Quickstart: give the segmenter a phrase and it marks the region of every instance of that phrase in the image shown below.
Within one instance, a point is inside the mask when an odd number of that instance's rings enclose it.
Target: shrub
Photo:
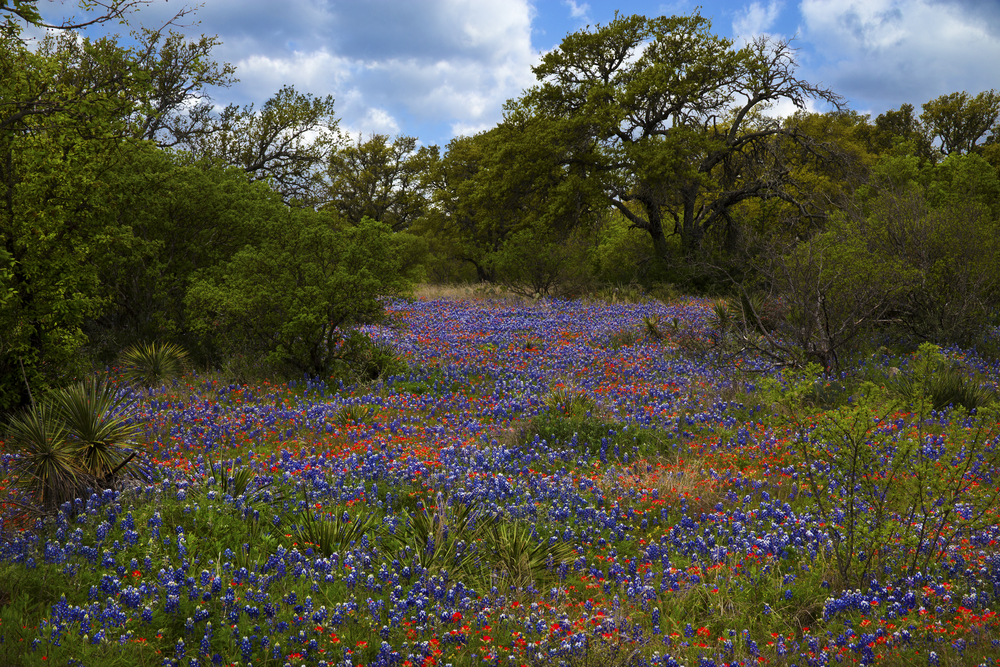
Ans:
[[[797,435],[794,444],[797,467],[810,492],[819,517],[828,529],[842,586],[864,587],[876,573],[890,567],[909,575],[925,569],[961,537],[992,525],[1000,491],[992,481],[1000,465],[1000,452],[991,442],[996,435],[997,410],[985,409],[974,420],[954,419],[944,428],[926,422],[931,402],[930,379],[941,359],[935,346],[923,345],[916,364],[914,412],[909,419],[899,417],[897,401],[869,383],[856,393],[851,404],[819,415],[803,407],[803,397],[813,390],[815,365],[794,377],[782,400],[790,426]],[[934,445],[927,445],[930,434]]]
[[[18,484],[30,494],[31,499],[44,509],[53,509],[66,501],[75,498],[79,487],[83,481],[78,475],[80,471],[77,458],[78,448],[68,441],[67,429],[53,403],[47,401],[32,406],[22,413],[13,417],[7,427],[7,446],[17,457],[12,470]]]
[[[248,247],[236,254],[232,261],[200,276],[191,286],[186,300],[195,328],[204,335],[213,337],[225,355],[235,352],[260,355],[270,363],[291,368],[311,376],[328,376],[341,356],[346,332],[358,325],[383,321],[385,301],[404,294],[418,270],[414,263],[423,246],[420,240],[406,234],[394,234],[387,226],[368,219],[353,227],[338,229],[338,222],[311,211],[290,210],[285,224],[275,225],[270,237],[256,247]]]
[[[118,473],[134,474],[138,472],[136,466],[128,467],[138,452],[139,446],[134,440],[139,432],[139,425],[132,420],[132,413],[137,399],[103,378],[91,378],[57,391],[54,395],[60,417],[66,426],[68,434],[78,450],[78,458],[83,471],[94,478],[103,486],[110,486]]]
[[[916,367],[913,373],[901,374],[889,381],[888,388],[907,403],[918,405],[923,401],[927,401],[931,409],[940,411],[949,406],[961,407],[969,411],[976,410],[997,400],[994,392],[982,386],[973,378],[966,376],[959,368],[947,365],[936,347],[930,344],[923,344],[918,353]]]
[[[539,539],[528,526],[518,522],[501,518],[488,525],[484,531],[485,535],[486,553],[483,558],[488,558],[491,584],[500,587],[514,586],[518,588],[526,588],[552,576],[554,568],[573,559],[576,555],[574,549],[567,543],[560,541],[550,543]]]
[[[343,551],[361,540],[362,536],[372,531],[379,523],[379,516],[370,513],[367,517],[350,518],[346,510],[340,514],[336,508],[325,518],[316,518],[305,489],[303,487],[303,497],[307,504],[302,514],[302,522],[293,529],[292,534],[299,542],[310,545],[325,557]]]

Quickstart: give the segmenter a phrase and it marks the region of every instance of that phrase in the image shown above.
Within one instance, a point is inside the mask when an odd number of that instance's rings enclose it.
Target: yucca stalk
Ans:
[[[139,445],[134,441],[139,432],[139,426],[130,422],[130,414],[136,400],[127,393],[120,392],[113,384],[102,378],[91,378],[57,391],[54,396],[59,416],[64,423],[68,438],[75,444],[80,468],[103,484],[127,466],[138,451]]]
[[[178,345],[171,343],[152,342],[133,345],[121,354],[121,361],[124,367],[124,375],[128,380],[146,388],[162,384],[165,380],[182,375],[186,370],[188,363],[188,356],[186,351]]]
[[[68,441],[68,433],[55,406],[48,402],[43,402],[12,418],[7,426],[7,446],[18,456],[12,470],[21,487],[28,491],[34,501],[44,508],[51,509],[74,497],[84,478],[78,464],[79,446]]]

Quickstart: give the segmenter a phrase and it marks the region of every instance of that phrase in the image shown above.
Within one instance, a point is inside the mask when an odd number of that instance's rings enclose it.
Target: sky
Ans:
[[[919,105],[941,95],[963,90],[973,93],[1000,87],[1000,0],[760,0],[750,1],[522,0],[203,0],[203,6],[186,21],[185,33],[217,35],[223,42],[212,52],[217,61],[235,64],[238,84],[211,92],[215,104],[261,104],[286,84],[317,96],[333,95],[341,129],[354,136],[374,133],[415,136],[421,144],[444,146],[451,138],[489,129],[502,119],[503,104],[536,83],[531,68],[569,33],[610,22],[617,11],[624,15],[690,14],[697,9],[712,22],[712,31],[740,44],[762,34],[795,40],[799,78],[826,86],[845,97],[851,109],[874,116],[905,103]],[[155,0],[130,17],[130,24],[156,28],[183,6],[179,1]],[[72,13],[76,4],[42,0],[39,6],[46,18]],[[775,110],[780,116],[794,111],[789,107]]]

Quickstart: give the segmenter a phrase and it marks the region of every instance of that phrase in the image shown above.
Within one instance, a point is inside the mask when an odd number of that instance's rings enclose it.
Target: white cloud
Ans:
[[[392,137],[400,134],[400,126],[397,120],[385,109],[372,107],[368,109],[364,116],[356,120],[349,125],[345,125],[340,128],[343,134],[353,141],[357,141],[359,136],[364,139],[373,134],[380,134]]]
[[[801,5],[806,37],[829,62],[823,73],[837,92],[882,110],[905,101],[918,105],[942,94],[963,90],[973,93],[996,87],[996,68],[987,64],[1000,62],[1000,13],[992,3],[971,3],[966,0],[803,0]]]
[[[527,0],[409,0],[405,4],[388,0],[372,0],[362,3],[331,3],[325,11],[316,8],[327,3],[293,0],[291,14],[298,16],[299,30],[281,28],[281,36],[275,39],[265,24],[234,38],[222,33],[227,49],[243,55],[234,61],[242,82],[236,91],[253,99],[266,98],[287,82],[301,91],[320,95],[333,94],[343,127],[365,132],[418,134],[399,124],[405,117],[416,123],[433,122],[456,128],[489,126],[501,120],[502,104],[535,81],[529,67],[538,61],[530,43],[532,10]],[[421,137],[426,141],[445,141],[450,137]],[[294,43],[285,37],[295,33]],[[320,26],[303,22],[318,21]]]
[[[758,36],[767,33],[775,23],[781,11],[783,4],[782,0],[770,0],[766,6],[755,0],[736,15],[733,24],[733,33],[742,44],[748,43]]]
[[[448,142],[447,129],[490,127],[501,119],[503,103],[536,82],[530,68],[539,61],[531,42],[534,0],[351,0],[285,0],[279,5],[270,0],[214,0],[201,8],[181,31],[194,38],[203,33],[218,35],[222,42],[211,54],[216,61],[234,63],[239,82],[229,89],[212,91],[217,105],[261,103],[289,83],[299,91],[319,96],[333,95],[342,127],[365,132],[416,134],[424,143]],[[144,8],[135,24],[158,27],[172,15],[173,4],[154,3]],[[420,136],[419,127],[434,127],[443,136]],[[586,11],[588,6],[577,0],[570,11]]]
[[[590,11],[590,7],[588,3],[583,3],[579,4],[573,0],[562,0],[564,5],[566,5],[570,10],[570,16],[575,19],[578,19],[584,22],[589,22],[590,20],[588,13]]]

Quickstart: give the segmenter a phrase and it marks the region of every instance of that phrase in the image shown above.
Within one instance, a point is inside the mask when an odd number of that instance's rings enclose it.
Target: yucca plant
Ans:
[[[275,486],[274,480],[262,481],[259,475],[248,465],[232,471],[228,471],[220,464],[216,464],[209,454],[207,458],[210,472],[208,477],[212,479],[223,495],[244,499],[244,505],[248,507],[266,500],[265,504],[272,505],[285,499],[285,494],[268,494],[267,490]]]
[[[327,518],[317,519],[313,517],[313,508],[304,489],[303,494],[307,506],[303,514],[303,522],[294,529],[292,534],[301,543],[311,545],[316,551],[327,557],[342,551],[361,540],[362,536],[374,529],[378,523],[376,515],[351,519],[346,512],[338,515],[336,511]]]
[[[123,391],[104,378],[91,378],[54,392],[52,396],[55,408],[76,453],[78,467],[101,485],[109,485],[119,473],[133,474],[138,470],[129,466],[142,447],[135,441],[139,434],[140,426],[132,421],[132,412],[137,399],[128,392]]]
[[[377,412],[374,406],[355,404],[348,404],[342,406],[335,415],[335,419],[340,425],[360,424],[375,417]]]
[[[26,411],[12,418],[7,427],[7,447],[17,456],[12,471],[19,485],[29,493],[33,501],[45,509],[52,509],[76,497],[77,491],[86,481],[78,463],[79,447],[68,440],[67,430],[55,405],[46,401],[34,405]]]
[[[403,513],[404,523],[395,533],[384,533],[382,543],[384,549],[391,554],[398,548],[410,547],[422,568],[433,571],[446,570],[467,575],[475,575],[478,563],[478,554],[475,544],[481,533],[477,524],[478,506],[474,504],[460,504],[451,507],[439,492],[437,499],[437,507],[432,511],[426,508],[410,513]]]
[[[544,399],[545,404],[552,410],[567,416],[584,416],[588,412],[595,410],[597,406],[593,398],[581,391],[575,391],[570,388],[564,387],[551,391]]]
[[[920,347],[916,356],[911,373],[898,376],[887,383],[887,388],[905,401],[911,403],[927,402],[932,409],[940,410],[950,405],[971,410],[983,407],[997,400],[995,392],[982,386],[974,378],[966,376],[958,367],[948,365],[945,358],[938,347],[929,343],[924,343]]]
[[[484,528],[484,535],[487,546],[492,575],[499,578],[506,584],[521,588],[553,576],[552,569],[560,564],[570,562],[576,555],[575,551],[568,543],[559,541],[551,544],[533,537],[531,528],[523,523],[501,520]]]
[[[644,316],[643,321],[647,335],[654,340],[661,341],[666,337],[660,328],[660,320],[659,316]]]
[[[133,345],[122,353],[120,358],[124,369],[124,375],[128,380],[146,388],[156,386],[171,378],[183,375],[188,365],[188,356],[186,351],[177,344],[154,342]]]

